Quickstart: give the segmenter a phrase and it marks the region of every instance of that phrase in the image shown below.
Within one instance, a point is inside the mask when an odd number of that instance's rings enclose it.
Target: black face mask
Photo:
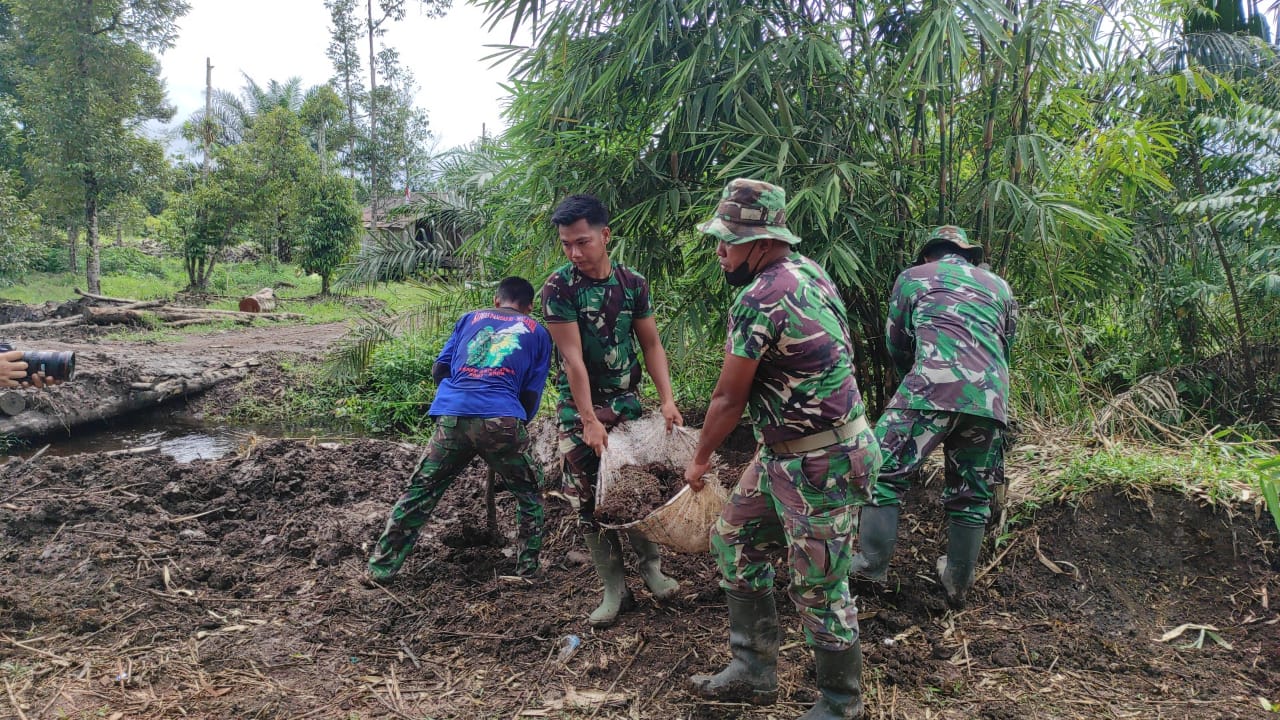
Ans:
[[[747,285],[754,279],[757,272],[750,267],[751,255],[749,251],[747,258],[737,266],[729,270],[725,270],[724,273],[727,284],[733,287],[741,287]]]

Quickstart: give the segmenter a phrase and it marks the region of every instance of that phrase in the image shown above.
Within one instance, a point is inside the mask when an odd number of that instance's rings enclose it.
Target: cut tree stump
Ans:
[[[0,411],[9,416],[13,416],[23,412],[26,408],[26,399],[24,395],[18,392],[11,392],[6,392],[0,393]]]
[[[267,288],[261,289],[253,294],[242,298],[239,302],[239,311],[244,312],[256,313],[263,312],[268,312],[275,309],[277,299],[272,288]]]

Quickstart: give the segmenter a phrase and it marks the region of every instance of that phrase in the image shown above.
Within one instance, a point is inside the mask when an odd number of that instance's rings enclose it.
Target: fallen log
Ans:
[[[78,315],[71,317],[40,321],[27,321],[4,324],[0,325],[0,331],[16,329],[23,329],[61,327],[80,324],[84,322],[84,318]]]
[[[16,417],[0,419],[0,436],[8,435],[23,439],[31,439],[68,431],[75,426],[103,420],[144,408],[159,405],[175,397],[200,393],[224,381],[243,377],[248,372],[248,368],[230,368],[206,372],[196,377],[179,377],[156,383],[152,390],[132,391],[120,387],[121,395],[101,397],[97,405],[67,409],[64,413],[49,407],[32,408]]]
[[[239,302],[239,310],[243,312],[258,313],[274,310],[277,299],[272,288],[268,287],[260,290],[248,296],[241,298]]]
[[[84,292],[77,288],[73,288],[74,292],[79,295],[86,298],[106,302],[111,302],[125,304],[136,304],[142,302],[137,300],[121,298],[117,298]]]
[[[196,308],[181,306],[166,306],[163,310],[186,314],[194,316],[201,315],[219,316],[250,319],[261,318],[276,320],[287,319],[305,319],[304,315],[293,313],[252,313],[236,311],[204,308]]]
[[[90,307],[83,308],[82,316],[86,322],[96,325],[125,325],[136,326],[146,324],[146,319],[139,311],[117,307]]]

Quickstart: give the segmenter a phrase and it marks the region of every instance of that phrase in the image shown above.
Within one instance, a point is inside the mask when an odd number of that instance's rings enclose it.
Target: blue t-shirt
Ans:
[[[535,392],[540,402],[549,370],[552,342],[548,331],[532,318],[514,311],[500,308],[473,311],[461,317],[436,362],[450,366],[450,377],[442,381],[429,410],[430,416],[493,417],[513,417],[529,420],[520,399],[521,392]]]

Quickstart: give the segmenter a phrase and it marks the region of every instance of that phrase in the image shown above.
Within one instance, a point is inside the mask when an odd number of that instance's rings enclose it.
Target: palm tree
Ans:
[[[273,109],[283,107],[296,114],[300,113],[307,94],[303,92],[301,77],[292,77],[283,82],[269,80],[266,87],[261,86],[246,73],[242,73],[245,83],[238,94],[223,90],[213,90],[212,101],[213,143],[220,148],[244,142],[256,119]],[[189,128],[201,128],[206,122],[205,111],[201,109],[194,112],[187,124]]]

